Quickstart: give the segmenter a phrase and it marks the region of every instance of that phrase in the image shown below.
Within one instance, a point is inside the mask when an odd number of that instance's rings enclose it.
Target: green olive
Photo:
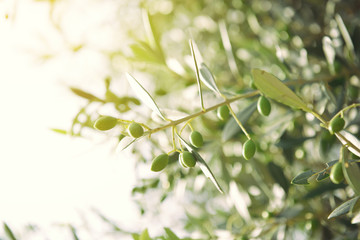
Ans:
[[[154,158],[151,167],[151,171],[158,172],[162,170],[167,166],[169,159],[169,158],[168,154],[164,153]]]
[[[186,151],[182,152],[179,156],[179,160],[182,165],[186,167],[194,167],[196,163],[196,161],[192,153],[188,152],[189,151]]]
[[[330,174],[330,178],[333,183],[338,184],[342,182],[344,178],[342,167],[342,163],[341,162],[337,162],[332,168]]]
[[[260,98],[258,100],[257,104],[257,108],[259,113],[264,116],[268,116],[270,114],[271,110],[271,105],[268,99],[264,96],[260,96]]]
[[[226,121],[229,117],[230,114],[229,111],[228,107],[225,105],[221,106],[217,109],[217,115],[220,120]]]
[[[243,146],[243,155],[246,160],[248,160],[253,157],[256,151],[256,146],[254,142],[250,139],[246,141]]]
[[[96,120],[94,124],[94,128],[96,128],[98,130],[104,131],[109,130],[115,127],[117,123],[118,120],[116,118],[109,116],[102,116]]]
[[[187,168],[189,167],[185,165],[183,161],[182,153],[180,153],[178,159],[179,162],[182,167]]]
[[[340,131],[344,128],[345,123],[344,119],[338,116],[339,117],[333,118],[330,122],[330,129],[329,127],[330,133],[332,133],[333,134]]]
[[[142,126],[139,124],[134,122],[132,123],[128,126],[128,131],[129,135],[135,138],[139,138],[139,137],[143,136],[144,131]]]
[[[189,138],[192,145],[198,148],[202,147],[203,143],[203,138],[200,132],[196,131],[195,131],[191,132],[191,133]]]

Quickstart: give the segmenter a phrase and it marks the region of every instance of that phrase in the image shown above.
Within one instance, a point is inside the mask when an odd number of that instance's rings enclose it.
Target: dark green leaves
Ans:
[[[345,202],[339,206],[335,209],[331,213],[328,217],[328,219],[329,219],[342,215],[349,213],[353,208],[359,199],[360,198],[359,196]]]
[[[317,172],[310,170],[303,172],[297,175],[291,182],[293,184],[300,185],[304,185],[309,184],[308,179],[313,176],[317,175],[316,181],[320,181],[328,177],[329,177],[329,171],[330,167],[331,167],[338,162],[338,160],[334,160],[327,163],[326,164],[326,168],[325,168],[322,170]]]
[[[308,171],[301,173],[294,178],[291,182],[292,184],[303,185],[309,184],[308,179],[313,176],[316,172],[312,171],[313,170],[308,170]]]

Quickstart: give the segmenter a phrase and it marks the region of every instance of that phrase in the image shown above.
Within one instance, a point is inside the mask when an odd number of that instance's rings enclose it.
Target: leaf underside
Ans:
[[[126,76],[129,83],[131,87],[137,96],[142,102],[156,113],[163,119],[166,120],[166,118],[163,114],[158,106],[154,100],[151,96],[139,82],[132,76],[128,73],[126,73]]]

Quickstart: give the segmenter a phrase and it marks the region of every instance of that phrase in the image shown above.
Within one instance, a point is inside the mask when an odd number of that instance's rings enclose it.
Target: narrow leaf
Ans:
[[[223,130],[222,135],[222,141],[225,142],[232,138],[232,137],[240,131],[240,129],[238,125],[234,119],[232,117],[226,124]],[[245,124],[255,111],[256,109],[257,104],[258,103],[254,102],[241,111],[236,114],[236,116],[242,124]]]
[[[326,169],[318,173],[316,180],[317,182],[318,180],[318,182],[323,180],[329,177],[329,175]]]
[[[328,36],[324,36],[322,40],[322,45],[324,53],[325,56],[328,63],[329,69],[332,74],[335,74],[334,63],[336,53],[331,40]]]
[[[165,227],[164,229],[166,233],[167,237],[166,239],[171,240],[180,240],[180,238],[172,231],[168,228]]]
[[[289,181],[286,177],[284,173],[284,169],[278,165],[272,162],[269,162],[267,165],[267,169],[268,169],[273,179],[282,187],[286,194],[287,194],[290,186],[289,185]]]
[[[355,198],[349,200],[345,202],[333,210],[329,216],[328,215],[328,219],[329,219],[342,215],[346,214],[351,211],[354,206],[359,199],[359,197],[355,197]]]
[[[181,136],[177,134],[183,145],[185,145],[186,149],[194,155],[197,161],[197,163],[200,167],[200,168],[203,172],[205,176],[209,178],[213,183],[220,193],[223,193],[223,191],[219,184],[218,183],[212,172],[204,160],[191,145],[186,142]]]
[[[156,113],[162,118],[165,120],[166,120],[166,118],[160,110],[153,98],[151,96],[136,79],[128,73],[127,72],[126,76],[129,83],[131,87],[134,91],[138,98],[146,105]]]
[[[199,71],[196,58],[193,44],[193,42],[190,38],[189,42],[191,50],[191,52],[193,59],[194,62],[196,75],[197,83],[199,91],[200,101],[202,109],[204,109],[203,99],[201,85],[200,80]]]
[[[300,185],[304,185],[309,184],[308,179],[309,178],[313,176],[316,172],[312,171],[313,170],[308,170],[308,171],[301,173],[294,178],[291,182],[293,184]]]
[[[307,112],[312,112],[312,110],[308,108],[305,102],[299,97],[289,88],[277,78],[273,75],[262,70],[258,69],[253,69],[252,72],[254,80],[254,83],[256,86],[264,95],[277,101],[293,108],[301,109]]]
[[[344,176],[346,180],[348,183],[356,193],[358,195],[360,195],[360,169],[357,163],[355,162],[343,161],[342,167],[343,169]]]
[[[248,208],[249,206],[250,199],[246,192],[240,190],[236,182],[235,181],[231,181],[229,185],[229,195],[233,202],[236,209],[239,213],[244,219],[244,220],[249,221],[251,220],[251,216]]]
[[[220,21],[219,26],[220,33],[222,42],[225,50],[230,70],[235,79],[237,79],[237,82],[240,88],[243,86],[243,81],[239,73],[239,71],[236,63],[231,44],[228,32],[224,21]]]
[[[355,54],[354,51],[354,46],[352,40],[348,31],[340,15],[338,14],[335,15],[335,19],[336,21],[343,38],[348,49],[351,52],[352,56],[353,58]]]
[[[4,222],[3,224],[3,228],[6,235],[10,240],[16,240],[16,238],[14,234],[8,225]]]
[[[57,133],[66,135],[68,132],[66,130],[54,128],[51,128],[50,130]]]
[[[336,163],[338,162],[338,160],[335,160],[331,161],[327,163],[326,164],[327,167],[323,170],[317,173],[317,175],[318,175],[316,179],[318,182],[327,178],[328,176],[329,178],[328,169],[328,168],[332,166]]]
[[[90,101],[94,101],[105,102],[101,99],[100,99],[92,94],[84,91],[78,88],[74,87],[70,87],[70,90],[75,94],[80,97],[84,98]]]
[[[344,130],[339,133],[341,134],[337,133],[335,134],[336,136],[340,141],[343,145],[347,147],[347,149],[357,156],[360,157],[360,150],[359,152],[360,147],[360,143],[359,139],[352,134]],[[353,144],[356,148],[353,147],[349,145],[348,144],[341,136],[345,137],[345,138]]]
[[[220,94],[221,96],[221,93],[217,86],[214,78],[212,74],[208,68],[204,63],[202,63],[200,69],[200,79],[206,86],[217,94]]]
[[[144,229],[139,238],[139,240],[151,240],[150,235],[149,237],[148,229]]]
[[[116,151],[118,153],[119,153],[125,150],[126,149],[138,140],[142,138],[135,138],[135,139],[127,137],[123,137],[117,146]]]
[[[79,238],[77,234],[77,232],[74,226],[70,225],[69,226],[69,227],[73,237],[73,240],[79,240]]]

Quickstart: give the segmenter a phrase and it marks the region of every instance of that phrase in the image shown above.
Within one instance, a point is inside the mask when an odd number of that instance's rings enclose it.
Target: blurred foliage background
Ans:
[[[100,1],[91,1],[103,11],[109,11],[107,21],[98,24],[94,14],[72,12],[72,6],[81,3],[62,0],[40,2],[49,6],[49,20],[74,56],[91,52],[100,56],[106,64],[106,74],[98,79],[98,89],[90,89],[85,85],[69,86],[73,93],[84,99],[84,104],[75,117],[69,129],[53,129],[59,133],[82,137],[104,134],[107,143],[119,149],[130,142],[118,128],[102,134],[93,128],[94,121],[101,115],[109,115],[123,119],[145,123],[152,128],[163,125],[136,97],[125,80],[124,73],[129,72],[137,78],[166,113],[175,118],[200,111],[198,91],[188,39],[194,39],[199,50],[198,55],[211,71],[223,92],[230,96],[252,91],[251,68],[261,68],[292,84],[292,89],[328,120],[341,109],[353,103],[358,103],[360,42],[360,1],[298,1],[236,0],[216,1],[204,0],[194,1],[188,0]],[[269,117],[263,117],[256,112],[256,97],[236,101],[232,106],[243,120],[247,130],[257,144],[257,153],[253,159],[246,161],[241,154],[245,136],[231,118],[226,122],[218,120],[214,111],[192,120],[192,127],[204,135],[205,144],[199,151],[215,175],[226,194],[220,194],[199,168],[185,169],[179,165],[176,153],[171,156],[169,166],[160,173],[150,173],[151,160],[158,154],[172,150],[170,129],[162,131],[136,142],[126,149],[136,161],[134,172],[138,180],[131,193],[142,215],[150,221],[156,239],[358,239],[359,235],[357,205],[346,215],[328,219],[329,214],[342,203],[357,195],[346,183],[333,184],[328,177],[320,181],[310,177],[308,185],[292,185],[291,180],[300,173],[308,170],[329,172],[326,163],[339,159],[340,142],[319,125],[319,121],[309,114],[272,102],[272,111]],[[103,235],[110,238],[131,236],[135,239],[150,239],[146,231],[130,232],[103,216],[103,220],[114,227]],[[359,137],[359,110],[355,108],[344,113],[346,130]],[[222,101],[204,86],[203,91],[206,108]],[[40,56],[48,61],[57,58],[58,51],[49,51]],[[81,232],[88,230],[70,226],[74,239],[81,239]],[[66,19],[70,14],[83,18],[82,24]],[[78,38],[71,39],[69,31],[77,31]],[[185,127],[184,136],[189,133]],[[359,157],[349,156],[353,160]]]

